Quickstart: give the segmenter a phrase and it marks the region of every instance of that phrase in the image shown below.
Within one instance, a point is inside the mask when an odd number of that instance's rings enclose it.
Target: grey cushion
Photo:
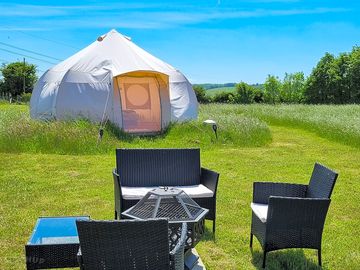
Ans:
[[[264,223],[266,223],[267,219],[268,206],[267,204],[251,203],[251,208],[255,215]]]

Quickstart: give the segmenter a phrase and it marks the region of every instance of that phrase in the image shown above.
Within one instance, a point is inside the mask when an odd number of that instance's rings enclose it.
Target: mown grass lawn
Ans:
[[[272,133],[272,142],[266,145],[257,147],[242,147],[235,145],[202,148],[201,157],[203,166],[220,172],[216,242],[212,241],[210,221],[207,225],[209,231],[197,249],[208,269],[259,269],[261,264],[260,244],[256,240],[252,254],[249,248],[249,239],[251,211],[249,206],[252,195],[252,183],[257,180],[307,183],[311,173],[314,162],[318,161],[338,171],[340,175],[332,197],[332,201],[326,221],[323,238],[323,269],[359,269],[360,261],[360,214],[359,210],[360,200],[360,148],[349,146],[320,137],[314,133],[292,127],[271,125],[270,129]],[[89,215],[95,219],[113,219],[113,185],[111,171],[115,164],[115,155],[107,153],[95,155],[74,155],[42,154],[29,152],[11,153],[1,152],[0,157],[0,269],[25,269],[24,247],[38,216],[81,215]],[[316,251],[296,249],[268,253],[267,269],[318,269]],[[147,143],[141,141],[141,147]]]

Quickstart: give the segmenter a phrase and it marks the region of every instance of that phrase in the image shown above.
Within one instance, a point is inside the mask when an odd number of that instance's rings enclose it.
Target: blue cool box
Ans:
[[[79,242],[76,224],[76,220],[89,220],[90,216],[72,216],[70,217],[40,217],[37,221],[31,236],[25,248],[27,269],[41,269],[54,268],[77,267],[78,265],[76,256],[79,248]]]

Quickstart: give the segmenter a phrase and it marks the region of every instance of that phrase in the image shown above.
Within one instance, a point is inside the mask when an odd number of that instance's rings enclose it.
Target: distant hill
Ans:
[[[206,91],[207,95],[212,96],[216,95],[217,93],[224,92],[235,92],[236,90],[236,84],[238,83],[231,83],[217,84],[205,83],[203,84],[195,84],[193,85],[198,85],[203,87]],[[252,87],[258,88],[262,90],[264,88],[264,84],[260,84],[256,83],[258,84],[251,84]]]
[[[230,87],[235,87],[236,83],[231,83],[217,84],[206,83],[202,84],[193,84],[195,85],[199,85],[201,86],[206,90],[217,88]]]
[[[217,93],[226,92],[234,92],[236,91],[236,87],[234,86],[232,87],[223,87],[213,88],[206,90],[206,94],[210,96],[213,96],[217,94]]]

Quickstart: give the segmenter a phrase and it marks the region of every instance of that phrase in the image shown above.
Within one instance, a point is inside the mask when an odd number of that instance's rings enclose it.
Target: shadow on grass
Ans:
[[[266,265],[265,269],[277,270],[283,269],[300,270],[315,270],[326,269],[321,267],[317,263],[317,255],[312,259],[309,258],[309,255],[304,254],[304,250],[300,249],[285,249],[276,251],[268,252],[266,256]],[[264,269],[262,266],[263,254],[262,250],[256,250],[250,249],[252,254],[252,264],[258,269]],[[317,251],[314,251],[314,254],[317,254]]]
[[[115,137],[120,140],[128,142],[132,142],[134,140],[134,136],[130,135],[131,134],[126,133],[121,129],[114,124],[110,122],[109,121],[106,125],[105,129],[107,132]]]
[[[206,226],[205,229],[204,233],[201,239],[201,241],[214,241],[214,243],[216,239],[215,235],[212,230],[212,221],[206,220],[206,224],[207,223],[211,224],[211,229],[208,229]]]

